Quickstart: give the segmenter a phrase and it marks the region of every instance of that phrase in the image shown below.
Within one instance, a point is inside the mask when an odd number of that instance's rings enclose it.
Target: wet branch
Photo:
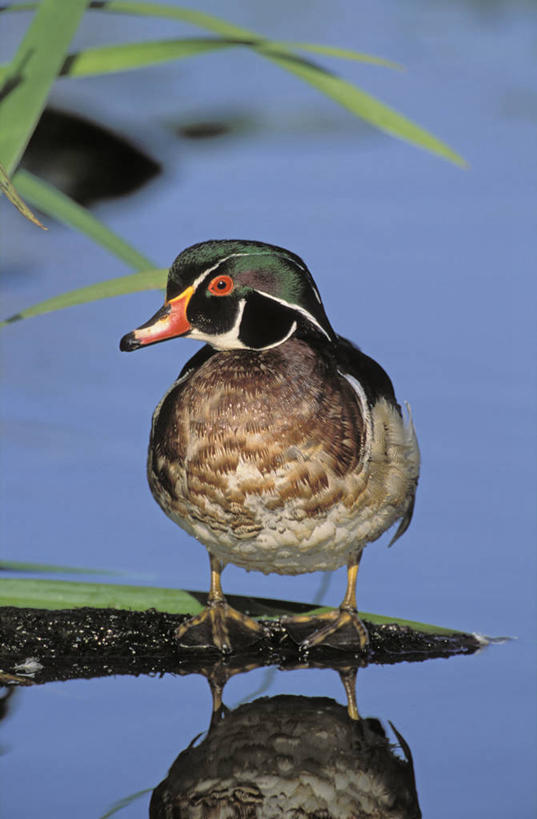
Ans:
[[[180,650],[175,639],[175,631],[188,617],[150,610],[138,611],[86,608],[67,610],[49,610],[0,607],[0,668],[3,680],[10,682],[9,675],[39,683],[51,681],[122,674],[171,673],[183,674],[201,672],[220,658],[220,654],[205,646]],[[253,646],[244,646],[225,661],[231,664],[277,665],[283,667],[302,665],[388,664],[404,661],[420,661],[431,658],[473,653],[484,645],[476,636],[459,632],[451,634],[423,633],[396,624],[382,625],[366,623],[370,638],[370,647],[367,656],[351,651],[341,651],[319,648],[311,651],[309,657],[304,657],[280,620],[262,620],[265,634],[262,640]],[[42,668],[28,663],[29,659],[37,662]],[[312,632],[317,627],[312,618]]]

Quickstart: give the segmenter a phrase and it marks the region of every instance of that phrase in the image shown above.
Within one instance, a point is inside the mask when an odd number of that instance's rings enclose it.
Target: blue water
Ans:
[[[307,260],[334,326],[382,363],[393,378],[399,399],[411,402],[424,461],[414,521],[407,535],[388,553],[386,538],[366,550],[358,587],[360,609],[517,639],[474,656],[361,670],[357,686],[360,713],[393,722],[413,750],[420,803],[425,817],[534,817],[536,808],[535,771],[535,285],[535,6],[524,3],[351,2],[274,4],[206,1],[202,8],[273,36],[347,46],[401,61],[406,73],[322,59],[325,64],[436,132],[469,161],[466,171],[373,131],[268,62],[243,51],[202,57],[137,73],[58,83],[54,100],[97,117],[137,139],[166,163],[166,174],[134,197],[97,208],[97,215],[164,268],[184,246],[209,238],[255,238],[288,247]],[[207,589],[208,569],[205,550],[165,518],[150,496],[145,480],[145,449],[152,410],[196,345],[180,340],[126,357],[118,351],[118,339],[157,310],[161,294],[150,292],[80,307],[12,325],[2,332],[4,444],[2,448],[3,554],[6,559],[125,570],[125,582]],[[181,749],[208,724],[211,697],[203,679],[169,677],[64,682],[16,692],[1,738],[3,778],[0,812],[10,818],[101,816],[115,800],[158,784]],[[75,233],[54,225],[45,235],[2,204],[3,283],[2,313],[6,315],[65,290],[127,273],[125,266]],[[319,587],[321,576],[267,577],[228,567],[223,578],[226,591],[311,601]],[[202,143],[173,141],[169,124],[188,116],[220,116],[231,110],[252,115],[259,125],[250,133]],[[113,18],[91,15],[78,43],[191,34],[186,28]],[[332,671],[300,671],[274,674],[267,692],[331,696],[344,702],[340,681]],[[224,699],[231,707],[258,689],[265,675],[258,671],[231,680]],[[339,604],[345,582],[341,571],[333,574],[325,601]],[[147,816],[147,796],[124,810],[124,817]],[[22,20],[8,22],[14,38]]]

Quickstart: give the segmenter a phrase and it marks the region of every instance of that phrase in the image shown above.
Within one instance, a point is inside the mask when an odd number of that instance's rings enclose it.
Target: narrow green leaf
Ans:
[[[399,113],[350,83],[306,61],[267,52],[266,57],[306,82],[350,111],[380,129],[400,139],[416,145],[453,162],[461,167],[467,167],[466,161],[446,144]],[[263,47],[256,49],[263,54]]]
[[[88,0],[42,0],[3,79],[3,85],[0,91],[0,160],[10,175],[14,171],[41,114],[51,87],[63,62],[69,45],[78,27],[81,18],[88,4]]]
[[[13,606],[27,608],[61,609],[88,606],[98,608],[112,608],[142,611],[151,608],[174,614],[197,614],[204,608],[196,597],[200,593],[182,590],[157,587],[86,583],[48,580],[7,579],[0,581],[0,606]],[[246,611],[254,601],[258,610],[267,612],[268,617],[286,613],[295,614],[299,605],[304,613],[314,614],[329,611],[327,607],[317,607],[285,601],[269,600],[235,596],[232,604]],[[425,623],[363,612],[359,614],[365,620],[379,625],[393,623],[427,633],[452,634],[461,632]]]
[[[0,162],[0,191],[5,194],[8,199],[25,218],[46,231],[47,229],[37,218],[19,195],[2,164]]]
[[[96,0],[88,6],[95,11],[159,18],[171,19],[188,23],[228,38],[249,38],[256,35],[247,29],[240,27],[214,16],[183,7],[163,3],[141,2],[134,0]],[[39,3],[33,2],[7,4],[0,8],[0,12],[32,11],[38,8]]]
[[[391,68],[402,69],[401,65],[390,60],[349,49],[304,42],[272,41],[250,30],[235,25],[215,16],[182,7],[158,3],[117,0],[109,0],[109,2],[92,2],[90,6],[93,10],[148,17],[169,19],[188,23],[220,35],[227,39],[255,41],[280,51],[293,51],[297,49],[339,58],[368,63]],[[31,10],[37,7],[36,3],[9,4],[0,11],[14,11]]]
[[[157,17],[182,21],[213,32],[223,37],[230,38],[249,38],[257,35],[245,28],[237,26],[222,19],[208,14],[184,7],[161,3],[143,2],[136,2],[136,0],[104,0],[104,2],[92,2],[90,7],[96,10],[122,14]]]
[[[49,184],[25,170],[19,170],[13,179],[18,190],[32,205],[48,215],[69,226],[74,227],[124,261],[129,267],[141,271],[156,267],[156,265],[108,228],[87,210]]]
[[[62,76],[78,77],[109,73],[141,68],[167,61],[189,57],[218,50],[236,47],[241,44],[236,41],[213,38],[191,38],[159,41],[151,41],[91,48],[68,56],[61,70]]]
[[[32,563],[16,561],[8,561],[0,559],[0,571],[9,571],[31,573],[56,574],[75,574],[116,575],[120,575],[122,572],[101,569],[59,566],[55,564],[50,564]]]
[[[130,795],[119,800],[112,805],[99,819],[109,819],[120,811],[129,806],[136,801],[147,794],[153,792],[154,787],[138,791]]]
[[[116,296],[153,289],[165,289],[168,271],[164,269],[155,269],[108,280],[66,292],[38,303],[15,314],[0,322],[0,327],[24,319],[67,308],[73,306]]]
[[[88,583],[54,580],[32,579],[0,579],[0,605],[29,608],[62,609],[85,607],[122,609],[142,611],[151,608],[158,608],[163,611],[180,614],[189,613],[196,614],[203,610],[203,606],[187,591],[140,586],[130,586],[115,584]]]
[[[347,49],[342,49],[307,43],[274,43],[249,30],[208,14],[185,8],[161,3],[137,2],[133,0],[105,0],[91,4],[92,8],[102,11],[124,14],[160,17],[186,22],[216,33],[222,37],[236,39],[235,45],[249,46],[258,53],[306,82],[350,111],[386,133],[429,151],[462,167],[468,166],[465,160],[447,145],[427,131],[350,83],[305,60],[291,50],[296,48],[322,54],[360,60],[398,67],[387,61]]]
[[[264,51],[273,50],[277,52],[287,51],[291,54],[297,50],[307,51],[311,53],[334,57],[399,70],[404,70],[404,66],[399,63],[377,56],[349,49],[305,42],[261,40],[261,38],[259,44],[262,46]]]
[[[154,41],[148,41],[91,48],[69,55],[66,59],[60,71],[61,76],[78,77],[89,76],[141,68],[167,61],[189,57],[224,49],[240,47],[252,48],[264,56],[270,54],[277,56],[282,53],[296,60],[302,60],[289,47],[285,42],[273,42],[256,37],[247,39],[243,38],[188,38]],[[301,42],[297,47],[319,53],[340,56],[344,53],[352,55],[352,59],[395,68],[400,66],[383,59],[335,48],[310,45]]]

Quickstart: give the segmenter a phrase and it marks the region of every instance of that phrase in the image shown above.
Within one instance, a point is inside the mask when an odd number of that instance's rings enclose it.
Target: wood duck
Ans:
[[[199,743],[193,741],[175,760],[166,778],[153,792],[149,813],[150,819],[240,819],[295,818],[312,819],[421,819],[411,750],[406,741],[390,722],[398,744],[393,743],[379,720],[371,717],[355,721],[349,719],[345,708],[330,698],[280,695],[254,700],[226,713]]]
[[[340,608],[321,616],[318,630],[302,640],[307,617],[288,618],[287,624],[305,650],[318,645],[366,650],[368,636],[356,607],[356,579],[363,548],[399,521],[392,543],[405,532],[411,521],[419,472],[419,450],[411,416],[405,424],[390,379],[381,366],[332,329],[311,274],[300,257],[283,248],[257,241],[217,240],[195,244],[178,255],[169,272],[165,304],[150,320],[122,338],[119,349],[129,351],[179,336],[207,342],[185,366],[154,412],[149,448],[148,479],[153,496],[167,515],[208,548],[212,578],[207,608],[178,629],[177,638],[182,646],[208,645],[229,653],[235,643],[253,642],[263,636],[260,624],[228,606],[221,588],[221,573],[228,562],[249,570],[292,575],[347,566],[348,585]]]

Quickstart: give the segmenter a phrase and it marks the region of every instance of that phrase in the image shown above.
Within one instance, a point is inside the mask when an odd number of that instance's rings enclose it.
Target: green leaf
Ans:
[[[25,218],[46,231],[47,229],[37,218],[28,207],[19,195],[2,164],[0,162],[0,191],[5,194],[8,199]]]
[[[129,806],[136,801],[147,794],[153,792],[154,787],[138,791],[130,795],[119,800],[112,805],[99,819],[109,819],[120,811]]]
[[[8,571],[30,573],[57,574],[74,574],[117,575],[122,572],[91,568],[71,567],[59,566],[55,564],[50,564],[32,563],[16,561],[8,561],[0,559],[0,571]]]
[[[296,50],[300,50],[322,55],[390,68],[398,70],[404,70],[404,66],[399,63],[377,56],[338,47],[302,42],[264,40],[260,38],[259,44],[264,51],[273,50],[277,52],[287,51],[292,55]]]
[[[254,41],[279,51],[290,51],[301,50],[333,57],[368,63],[391,68],[402,69],[401,65],[390,60],[349,49],[304,42],[270,41],[250,30],[237,26],[212,15],[181,7],[158,3],[140,2],[126,2],[122,0],[109,0],[109,2],[92,2],[89,7],[95,10],[123,14],[170,19],[191,24],[217,34],[226,39]],[[37,3],[24,3],[4,6],[0,11],[23,11],[32,10],[37,7]]]
[[[197,598],[202,593],[156,587],[24,579],[0,579],[0,605],[28,608],[67,609],[88,606],[98,608],[110,608],[142,611],[151,608],[170,613],[196,615],[204,608]],[[315,614],[331,610],[325,606],[321,608],[293,602],[234,596],[228,596],[233,605],[240,609],[248,610],[254,603],[256,610],[264,612],[270,617],[296,613],[298,606],[303,613]],[[460,633],[456,630],[423,623],[364,612],[359,613],[364,620],[377,624],[394,623],[427,633],[449,634]]]
[[[464,159],[436,137],[394,110],[352,84],[297,56],[279,53],[276,46],[269,42],[258,42],[192,39],[149,42],[90,49],[68,58],[62,72],[73,77],[139,68],[162,61],[185,57],[217,49],[241,46],[253,47],[255,51],[306,82],[348,110],[386,133],[436,154],[462,167],[466,166]]]
[[[424,129],[353,85],[294,55],[274,54],[274,47],[289,49],[293,47],[334,56],[349,58],[354,53],[353,59],[359,59],[358,52],[306,43],[284,43],[274,44],[250,30],[236,26],[211,15],[179,7],[173,7],[166,4],[129,1],[125,0],[109,0],[103,4],[92,4],[92,7],[116,13],[163,17],[187,22],[215,33],[221,36],[254,41],[251,46],[259,53],[294,74],[356,115],[389,134],[422,148],[451,161],[462,168],[467,166],[465,160],[447,145]],[[365,54],[369,63],[380,60]]]
[[[39,5],[18,49],[3,78],[3,85],[0,91],[0,160],[11,175],[23,153],[43,109],[51,87],[63,62],[69,45],[78,27],[81,18],[88,4],[88,0],[44,0]]]
[[[253,32],[245,28],[235,25],[215,16],[184,7],[162,3],[140,2],[133,0],[104,0],[104,2],[92,2],[90,7],[99,11],[123,14],[165,18],[188,23],[212,32],[226,38],[250,39],[251,37],[262,39]]]
[[[163,289],[166,284],[168,270],[155,269],[108,280],[67,292],[38,303],[11,316],[0,323],[0,327],[23,319],[40,315],[73,306],[116,296],[153,289]]]
[[[77,229],[121,259],[132,268],[141,271],[157,267],[154,263],[108,228],[88,211],[51,185],[47,183],[25,170],[19,170],[13,179],[18,190],[32,205],[48,215],[69,226]]]
[[[151,41],[91,48],[68,56],[61,70],[61,75],[75,77],[88,76],[122,71],[150,66],[166,61],[194,56],[212,51],[235,47],[242,44],[234,40],[226,40],[214,38],[191,38],[170,40]]]
[[[66,58],[60,72],[61,76],[78,77],[96,75],[141,68],[167,61],[184,58],[223,49],[241,47],[253,48],[263,54],[277,54],[287,52],[290,57],[300,60],[285,42],[274,42],[255,37],[246,39],[193,38],[150,41],[90,48],[70,55]],[[347,54],[349,59],[398,68],[394,63],[367,55],[340,49],[301,43],[297,47],[315,52],[335,56]]]
[[[225,38],[234,38],[236,45],[249,46],[261,55],[308,83],[352,113],[392,136],[408,142],[450,161],[461,167],[467,167],[466,161],[446,144],[421,127],[352,84],[305,60],[295,53],[293,49],[306,50],[315,53],[397,67],[397,64],[352,50],[301,42],[273,42],[247,29],[232,24],[217,17],[190,9],[160,3],[138,2],[134,0],[106,0],[90,4],[94,9],[115,13],[157,17],[186,22],[213,32]]]
[[[10,579],[0,579],[0,605],[29,608],[66,609],[85,607],[122,609],[142,611],[151,608],[158,608],[163,611],[180,614],[189,613],[196,614],[203,610],[203,606],[188,592],[180,590],[113,584],[89,583],[36,579]]]
[[[410,120],[350,83],[310,63],[281,55],[276,56],[268,51],[265,56],[281,67],[303,80],[353,113],[380,129],[400,139],[416,145],[453,162],[460,167],[467,167],[466,161],[446,144]],[[259,48],[261,54],[263,49]]]

